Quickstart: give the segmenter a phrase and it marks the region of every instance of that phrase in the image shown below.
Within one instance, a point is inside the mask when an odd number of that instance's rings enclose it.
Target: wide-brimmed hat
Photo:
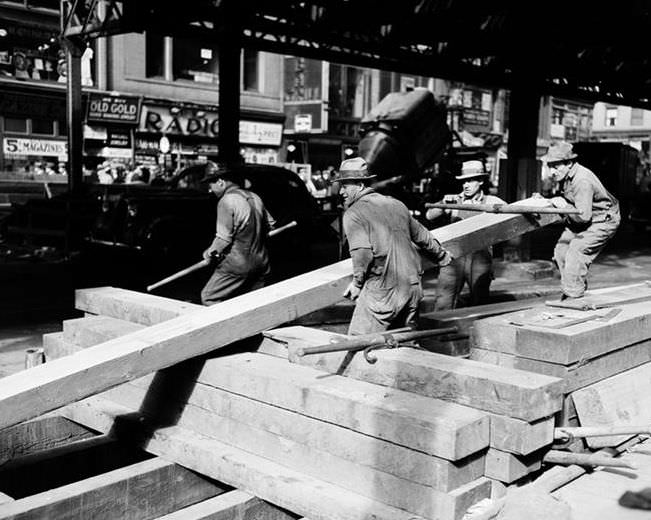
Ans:
[[[474,178],[479,177],[484,177],[490,175],[484,170],[484,166],[482,162],[478,160],[471,160],[469,161],[465,161],[462,166],[461,174],[455,177],[458,180],[462,180]]]
[[[561,141],[553,144],[549,148],[547,154],[542,157],[542,160],[548,163],[573,160],[573,159],[577,158],[577,154],[573,150],[573,145],[565,141]]]
[[[340,167],[333,180],[341,182],[372,179],[377,176],[369,173],[367,162],[362,157],[356,157],[342,161]]]

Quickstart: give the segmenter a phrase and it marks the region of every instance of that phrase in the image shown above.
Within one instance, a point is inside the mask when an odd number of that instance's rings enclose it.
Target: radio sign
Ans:
[[[112,123],[131,124],[135,125],[139,122],[140,116],[141,98],[134,96],[108,96],[96,94],[91,94],[88,101],[87,122],[93,122]]]

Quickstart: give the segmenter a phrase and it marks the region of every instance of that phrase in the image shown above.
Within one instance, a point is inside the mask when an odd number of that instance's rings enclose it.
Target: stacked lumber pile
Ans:
[[[469,506],[490,495],[491,482],[483,477],[489,440],[489,414],[466,406],[339,376],[324,378],[322,372],[262,353],[245,352],[195,359],[120,386],[67,408],[66,416],[102,432],[114,430],[114,417],[138,415],[156,427],[143,446],[149,451],[169,457],[173,445],[174,461],[314,520],[318,518],[399,518],[460,519]],[[92,315],[64,322],[63,332],[44,335],[44,346],[49,360],[147,328],[151,324],[187,311],[187,304],[144,294],[135,306],[125,302],[137,296],[127,291],[103,289],[78,291],[77,305],[79,309],[112,315]],[[205,456],[193,451],[197,435],[216,458],[220,449],[229,451],[217,463],[205,468]],[[273,483],[279,478],[300,486],[290,493]],[[175,442],[163,436],[172,429]],[[239,459],[248,461],[244,474]],[[335,513],[345,506],[350,512]]]
[[[430,398],[438,402],[455,403],[479,410],[488,415],[490,422],[489,448],[486,452],[485,476],[501,483],[511,483],[541,468],[543,452],[553,441],[554,414],[562,408],[562,381],[556,378],[506,367],[409,348],[376,351],[378,360],[375,364],[366,363],[361,353],[354,355],[344,352],[338,352],[298,357],[295,352],[300,348],[327,344],[344,336],[305,327],[296,326],[264,332],[265,339],[258,350],[276,356],[287,358],[293,363],[383,386],[395,388]]]
[[[643,381],[643,377],[635,376],[651,369],[651,309],[648,304],[651,299],[651,288],[646,283],[591,291],[592,298],[598,298],[612,308],[593,311],[575,311],[576,317],[605,314],[615,307],[620,313],[606,321],[592,320],[560,328],[536,325],[538,317],[554,310],[548,306],[540,306],[527,310],[479,320],[473,325],[471,359],[556,377],[563,380],[564,407],[556,419],[556,426],[588,426],[640,424],[651,422],[651,414],[627,414],[638,419],[637,423],[630,422],[623,410],[616,418],[611,411],[609,418],[596,419],[597,403],[588,404],[589,395],[608,394],[599,389],[610,386],[621,387],[620,381]],[[613,409],[623,409],[624,403],[636,401],[635,395],[644,393],[629,387],[618,395],[611,395]],[[587,443],[592,447],[618,444],[594,439]]]

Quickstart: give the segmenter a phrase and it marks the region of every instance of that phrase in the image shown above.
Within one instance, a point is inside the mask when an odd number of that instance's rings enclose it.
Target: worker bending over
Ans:
[[[452,257],[428,231],[428,230],[413,218],[403,203],[391,197],[379,194],[369,187],[369,182],[376,176],[369,173],[366,161],[361,158],[351,158],[343,161],[335,178],[341,185],[341,191],[344,201],[343,227],[348,242],[353,265],[353,279],[343,295],[357,302],[347,334],[356,335],[378,332],[397,327],[416,325],[419,304],[423,296],[421,283],[422,269],[417,246],[433,255],[433,259],[441,265],[449,264]]]
[[[601,182],[593,172],[576,162],[577,155],[573,151],[572,143],[559,142],[551,145],[543,159],[548,165],[553,179],[558,181],[562,196],[554,197],[550,200],[554,206],[561,208],[573,205],[580,213],[565,216],[566,227],[554,248],[554,259],[560,271],[561,277],[562,299],[581,298],[587,288],[587,278],[590,265],[615,233],[620,223],[620,215],[619,204],[616,198],[606,190]]]
[[[209,248],[205,250],[203,255],[205,259],[210,259],[215,267],[214,272],[201,292],[202,304],[209,305],[263,287],[270,274],[269,261],[266,240],[269,230],[274,226],[274,221],[258,195],[241,187],[242,180],[236,172],[228,169],[217,169],[208,173],[200,182],[209,183],[209,191],[218,198],[216,230],[215,236]]]
[[[465,284],[468,284],[470,292],[470,305],[478,305],[488,303],[490,285],[493,279],[492,262],[492,248],[488,247],[454,259],[449,265],[441,267],[438,278],[437,294],[434,310],[438,311],[456,308],[459,296]],[[500,198],[486,193],[483,188],[488,176],[481,161],[471,160],[463,163],[461,174],[455,177],[461,181],[463,190],[459,195],[446,195],[442,202],[468,204],[505,204]],[[434,220],[444,216],[449,218],[450,223],[456,222],[469,217],[478,216],[477,212],[454,209],[446,209],[432,208],[427,211],[426,216],[427,220]]]

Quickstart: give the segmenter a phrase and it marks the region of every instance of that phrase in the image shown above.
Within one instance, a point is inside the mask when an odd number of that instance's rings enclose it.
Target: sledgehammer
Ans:
[[[147,286],[147,291],[150,292],[155,289],[187,275],[197,270],[201,269],[210,265],[211,261],[210,259],[204,259],[151,285]],[[272,230],[269,232],[268,236],[272,237],[297,225],[297,221],[292,221],[280,227]]]

